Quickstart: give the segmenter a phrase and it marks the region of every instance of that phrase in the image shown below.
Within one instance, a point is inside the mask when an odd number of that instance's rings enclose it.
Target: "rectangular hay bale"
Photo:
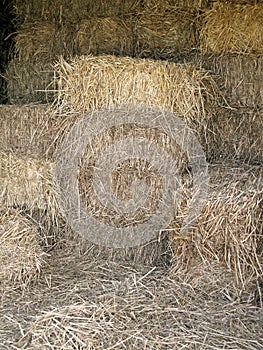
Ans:
[[[243,5],[228,3],[215,2],[211,9],[206,10],[203,19],[204,24],[201,30],[201,51],[204,53],[214,52],[215,53],[246,53],[263,54],[263,4],[248,5]]]
[[[5,78],[7,82],[7,92],[8,102],[12,104],[23,104],[40,102],[41,103],[45,103],[49,102],[53,100],[53,92],[52,83],[54,76],[54,70],[52,64],[47,62],[38,62],[20,61],[17,59],[12,59],[9,63],[5,73]]]
[[[184,119],[197,123],[204,123],[209,117],[220,95],[212,76],[202,69],[198,70],[191,64],[178,64],[170,62],[136,58],[110,56],[112,55],[75,57],[69,62],[62,59],[55,66],[56,73],[55,84],[58,88],[54,105],[58,112],[78,112],[83,113],[91,110],[130,103],[142,103],[150,105],[157,105],[170,111],[179,113]]]
[[[263,140],[262,136],[263,124],[263,113],[262,109],[242,108],[234,109],[224,108],[220,108],[210,121],[209,124],[210,133],[208,133],[207,148],[207,156],[210,161],[233,159],[244,162],[263,164]]]
[[[135,52],[136,56],[140,57],[160,59],[178,60],[181,56],[194,50],[198,47],[198,34],[196,28],[196,22],[198,17],[191,10],[183,8],[175,8],[159,9],[158,6],[156,12],[148,10],[141,11],[137,17],[136,32],[136,45]]]

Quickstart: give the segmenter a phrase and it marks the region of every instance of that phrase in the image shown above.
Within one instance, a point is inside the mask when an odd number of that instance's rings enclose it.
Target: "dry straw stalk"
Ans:
[[[38,227],[32,222],[21,215],[19,211],[9,210],[1,211],[0,220],[0,261],[1,265],[0,276],[0,283],[4,288],[9,287],[13,289],[20,288],[27,288],[32,282],[36,282],[40,275],[42,269],[45,264],[45,258],[46,254],[43,252],[39,243],[38,232]]]
[[[56,75],[55,83],[58,87],[55,106],[57,111],[84,112],[96,109],[130,103],[144,103],[150,105],[156,105],[178,113],[187,120],[191,120],[198,124],[209,118],[212,111],[212,107],[218,97],[218,91],[213,79],[206,71],[196,69],[192,64],[176,64],[171,62],[125,57],[107,56],[82,56],[73,58],[70,63],[62,59],[55,65]]]
[[[78,26],[77,24],[75,41],[76,51],[79,55],[92,54],[96,55],[101,54],[132,55],[134,46],[133,39],[134,25],[132,20],[124,20],[119,18],[101,17],[93,17],[82,21]]]
[[[201,31],[201,49],[203,53],[211,52],[218,53],[249,53],[263,54],[263,4],[249,5],[235,5],[237,4],[215,2],[210,10],[206,10],[204,17],[204,25]]]
[[[40,310],[31,325],[28,334],[23,338],[31,340],[29,350],[44,349],[102,349],[151,349],[162,350],[166,348],[173,349],[221,349],[223,343],[225,348],[251,350],[258,350],[263,342],[261,324],[260,320],[262,315],[261,310],[247,302],[240,303],[235,299],[237,295],[234,291],[232,281],[228,272],[217,266],[200,267],[195,270],[196,274],[195,278],[190,281],[182,280],[180,274],[175,278],[159,267],[151,268],[101,261],[97,259],[79,263],[80,259],[73,260],[74,264],[78,263],[78,269],[82,271],[83,278],[76,278],[76,272],[72,280],[72,257],[64,259],[60,258],[61,269],[63,273],[62,281],[59,288],[53,288],[52,303],[45,303],[45,310]],[[57,270],[57,260],[53,266]]]

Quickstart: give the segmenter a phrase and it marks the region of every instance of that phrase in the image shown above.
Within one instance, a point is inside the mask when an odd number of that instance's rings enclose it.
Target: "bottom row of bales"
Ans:
[[[52,251],[52,248],[59,245],[59,240],[67,240],[66,236],[70,230],[65,223],[62,212],[58,204],[57,188],[54,181],[55,156],[61,141],[81,115],[75,115],[53,116],[49,106],[2,106],[0,109],[2,126],[5,131],[0,144],[0,180],[1,208],[7,208],[7,212],[3,214],[0,254],[5,273],[0,282],[22,283],[26,284],[35,279],[29,275],[38,276],[42,267],[45,275],[45,265],[41,263],[45,256],[43,251]],[[180,225],[189,201],[187,194],[191,188],[191,180],[185,183],[186,187],[184,205],[167,228],[162,243],[154,242],[147,246],[124,250],[120,249],[115,251],[109,248],[90,246],[91,255],[102,254],[127,260],[145,261],[147,263],[156,263],[166,256],[168,262],[175,274],[178,270],[188,272],[194,270],[197,263],[209,263],[218,262],[234,273],[236,281],[242,287],[263,278],[262,263],[262,208],[263,204],[262,187],[262,168],[259,164],[249,165],[234,163],[232,159],[232,163],[210,164],[209,169],[210,182],[207,200],[199,217],[195,228],[182,235],[180,231]],[[126,169],[119,169],[120,174],[114,180],[119,184],[112,184],[121,197],[128,193],[133,182],[127,181]],[[129,171],[133,179],[140,178],[137,167],[131,167]],[[182,154],[178,162],[183,172],[187,165]],[[14,208],[22,212],[15,216],[9,210]],[[101,138],[101,144],[96,144],[102,150],[107,146]],[[27,251],[26,255],[21,248],[16,248],[24,245]],[[99,217],[105,215],[104,211],[95,214]],[[80,183],[79,189],[85,187],[86,183]],[[157,142],[155,132],[151,137]],[[8,251],[10,259],[5,259]],[[88,200],[84,192],[84,200]],[[66,237],[62,238],[64,230]],[[12,254],[12,244],[15,248]],[[23,264],[29,264],[27,269]],[[22,258],[17,257],[21,252]],[[152,202],[156,199],[153,195]],[[6,219],[11,215],[12,219]]]

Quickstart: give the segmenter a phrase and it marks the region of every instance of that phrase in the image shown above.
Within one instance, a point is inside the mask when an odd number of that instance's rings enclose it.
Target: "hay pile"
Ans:
[[[174,250],[173,259],[174,271],[187,270],[195,269],[196,264],[204,263],[219,262],[225,264],[235,275],[237,283],[245,286],[263,277],[263,272],[262,268],[263,258],[262,244],[263,242],[263,195],[263,175],[261,166],[235,166],[228,164],[210,166],[209,171],[211,183],[207,202],[198,220],[196,228],[189,230],[185,236],[181,235],[176,228],[181,222],[180,216],[184,216],[185,206],[182,207],[174,224],[175,231],[171,235],[171,244]]]
[[[206,11],[204,17],[204,24],[201,31],[201,51],[204,53],[210,52],[219,53],[246,53],[263,54],[263,29],[262,25],[263,21],[263,4],[248,5],[238,5],[230,3],[225,3],[215,2],[212,7],[212,8]]]
[[[235,109],[219,108],[209,124],[210,133],[207,133],[207,158],[211,160],[234,159],[244,162],[263,164],[263,141],[261,135],[261,130],[263,130],[263,115],[262,109],[241,108]]]
[[[42,269],[45,264],[45,260],[46,254],[43,252],[39,243],[38,232],[38,227],[29,220],[27,219],[17,211],[6,210],[1,212],[0,219],[0,261],[1,265],[0,276],[0,284],[4,287],[21,288],[23,289],[29,286],[32,282],[36,282],[39,278]]]
[[[197,349],[201,348],[214,349],[221,349],[223,344],[226,349],[259,350],[263,344],[261,323],[262,311],[247,300],[240,303],[237,291],[233,288],[231,278],[225,270],[215,266],[196,269],[196,274],[192,281],[183,282],[180,276],[174,278],[161,268],[151,268],[138,265],[119,264],[97,260],[80,261],[66,256],[59,261],[59,269],[63,273],[56,277],[56,283],[45,296],[48,301],[37,312],[31,311],[34,316],[32,323],[27,322],[26,331],[19,344],[27,344],[27,348],[31,350],[42,349],[130,349]],[[35,300],[40,297],[38,291],[31,297]],[[76,269],[74,274],[72,266]],[[81,274],[75,272],[81,270]]]
[[[138,57],[161,59],[178,59],[183,55],[192,51],[198,47],[198,35],[196,31],[196,14],[189,10],[190,9],[169,7],[164,9],[157,6],[156,10],[154,12],[152,9],[141,11],[137,17],[136,32],[136,43],[135,52]]]
[[[133,55],[133,48],[134,44],[133,41],[134,25],[132,20],[124,20],[119,18],[103,17],[94,17],[82,21],[77,25],[75,41],[76,51],[79,55],[92,54],[96,55],[101,54],[113,54],[125,56]]]
[[[180,113],[186,120],[190,120],[196,123],[201,123],[209,117],[218,98],[218,91],[213,79],[206,71],[196,69],[192,64],[177,64],[165,61],[124,57],[107,56],[84,56],[74,57],[70,63],[62,59],[56,65],[56,76],[55,83],[58,88],[55,106],[57,111],[85,112],[111,106],[130,103],[144,103],[150,105],[157,105],[171,111]]]

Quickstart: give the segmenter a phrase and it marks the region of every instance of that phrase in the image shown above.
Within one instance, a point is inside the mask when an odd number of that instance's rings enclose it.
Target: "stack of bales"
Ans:
[[[224,92],[229,108],[218,109],[216,118],[212,122],[211,128],[214,133],[214,138],[210,142],[210,157],[216,159],[223,157],[236,158],[240,160],[263,163],[263,143],[259,133],[262,129],[263,85],[263,3],[253,4],[247,2],[243,4],[215,2],[210,10],[205,11],[204,18],[204,24],[201,31],[201,65],[216,74]]]
[[[195,131],[211,159],[232,157],[254,161],[262,162],[262,138],[257,137],[257,131],[262,125],[259,103],[225,110],[218,107],[219,91],[211,75],[203,69],[197,69],[193,64],[170,62],[177,61],[198,47],[198,40],[196,17],[198,12],[207,5],[207,1],[116,1],[16,1],[19,28],[15,41],[15,57],[7,69],[9,100],[14,103],[54,100],[52,107],[38,105],[0,107],[0,123],[5,131],[0,142],[1,164],[1,179],[0,186],[2,206],[19,207],[31,212],[38,209],[50,215],[53,225],[60,224],[60,210],[57,204],[56,189],[53,177],[55,155],[63,137],[83,115],[99,109],[130,104],[156,105],[180,115]],[[196,229],[182,237],[176,226],[181,223],[181,216],[176,217],[175,228],[171,226],[175,270],[179,265],[188,268],[193,261],[224,263],[235,272],[238,281],[244,284],[249,280],[262,277],[259,247],[262,242],[262,175],[259,168],[236,168],[223,166],[210,167],[212,181],[209,200],[200,216]],[[252,34],[258,37],[252,49],[250,40],[244,41],[246,48],[242,54],[228,53],[233,44],[227,44],[224,52],[219,44],[220,56],[212,43],[219,42],[218,32],[212,36],[219,21],[210,19],[233,7],[243,11],[256,9],[255,18],[261,13],[261,5],[245,5],[241,6],[219,3],[214,4],[205,14],[206,19],[202,33],[202,52],[208,68],[218,74],[209,64],[213,59],[223,70],[223,59],[243,61],[257,58],[257,66],[261,60],[261,53],[257,51],[252,54],[250,50],[260,50],[260,27]],[[227,85],[233,71],[225,69],[225,87],[229,101],[234,108],[234,92],[242,93],[246,101],[253,101],[259,86],[253,79],[253,89],[248,99],[242,79]],[[131,185],[129,181],[116,187],[118,191]],[[134,54],[141,57],[119,57]],[[99,147],[104,150],[107,145],[102,143]],[[233,41],[237,46],[238,40],[234,37]],[[235,76],[245,72],[241,69]],[[231,27],[230,33],[235,33]]]

